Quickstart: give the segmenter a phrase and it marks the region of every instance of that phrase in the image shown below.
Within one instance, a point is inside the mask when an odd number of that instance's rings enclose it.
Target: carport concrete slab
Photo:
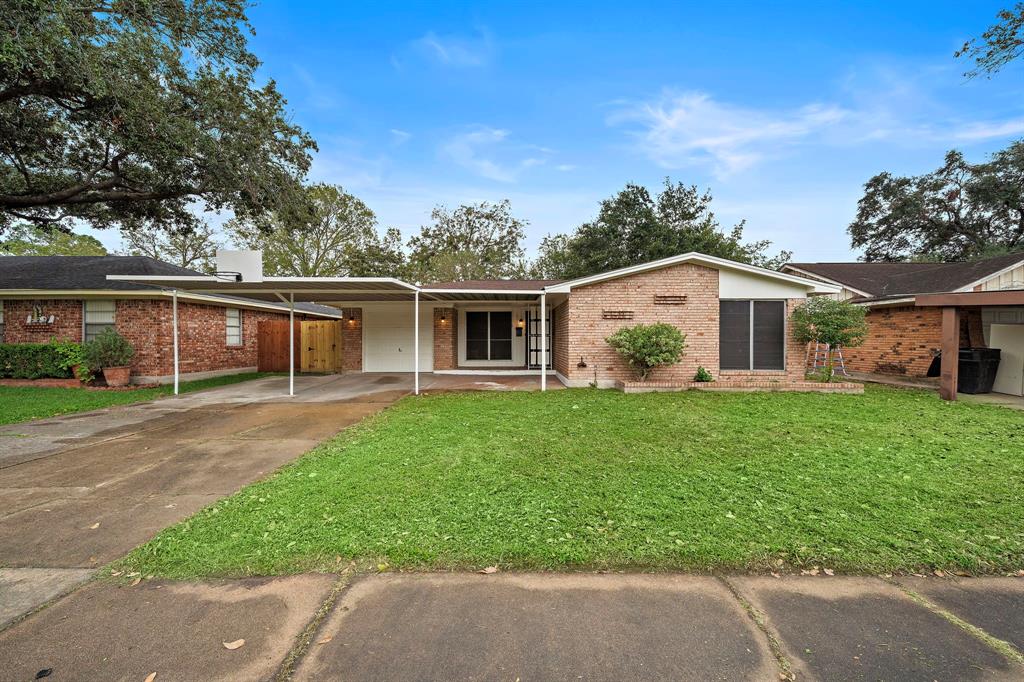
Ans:
[[[39,670],[53,669],[47,680],[121,680],[139,682],[155,671],[157,680],[245,680],[270,679],[331,588],[333,576],[304,576],[276,579],[256,579],[226,583],[182,583],[146,581],[134,588],[105,582],[92,583],[0,634],[0,667],[6,680],[32,680]],[[228,651],[222,643],[245,639],[243,647]]]
[[[832,577],[816,579],[732,578],[740,592],[759,610],[765,614],[768,627],[777,632],[787,657],[797,671],[798,677],[825,680],[890,680],[931,682],[935,680],[1020,680],[1024,671],[972,635],[910,599],[897,588],[877,579]]]
[[[93,496],[42,505],[5,517],[0,525],[0,558],[7,567],[96,567],[120,557],[136,546],[148,540],[159,531],[221,498],[220,494],[201,495],[152,495],[134,499]]]
[[[730,593],[713,578],[686,576],[463,574],[404,575],[373,576],[358,581],[349,588],[315,637],[315,642],[296,672],[295,679],[421,680],[672,679],[730,680],[778,680],[774,660],[763,637]]]
[[[1020,651],[1024,651],[1024,579],[1001,577],[950,579],[908,577],[899,579],[902,584],[944,609],[995,637],[1012,644]]]
[[[16,619],[58,596],[65,594],[91,577],[93,571],[86,569],[51,569],[28,568],[24,569],[0,569],[0,631]]]

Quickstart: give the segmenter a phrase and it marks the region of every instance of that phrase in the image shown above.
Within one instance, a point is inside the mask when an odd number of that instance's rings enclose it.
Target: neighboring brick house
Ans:
[[[570,281],[540,280],[484,280],[444,282],[421,286],[387,278],[263,278],[257,252],[236,252],[233,266],[219,265],[217,270],[239,272],[239,281],[177,282],[173,285],[203,293],[217,292],[266,297],[296,295],[345,309],[346,356],[351,345],[359,349],[345,366],[365,372],[424,372],[472,374],[535,374],[543,367],[565,385],[636,388],[634,372],[604,339],[622,327],[663,321],[679,328],[686,336],[687,348],[680,364],[655,369],[645,387],[670,389],[690,387],[699,366],[711,372],[720,389],[831,389],[826,385],[804,382],[804,348],[790,337],[788,323],[792,310],[811,294],[838,293],[839,287],[800,276],[772,271],[695,252]]]
[[[132,380],[139,383],[168,382],[173,379],[172,306],[171,291],[129,283],[107,281],[108,274],[131,274],[191,277],[203,274],[144,257],[126,256],[77,257],[71,256],[46,256],[34,257],[4,256],[0,258],[0,343],[46,342],[53,338],[80,341],[91,339],[106,327],[113,327],[133,345]],[[288,320],[288,308],[282,304],[227,296],[205,295],[183,292],[178,294],[179,360],[181,376],[186,379],[257,370],[257,331],[260,320]],[[342,310],[302,302],[296,305],[296,319],[341,319]]]
[[[976,261],[944,263],[789,263],[784,271],[840,286],[843,290],[833,296],[866,307],[869,335],[861,347],[843,349],[845,364],[850,371],[866,375],[876,374],[926,378],[941,345],[941,309],[916,306],[916,296],[923,294],[1024,289],[1024,252]],[[963,309],[960,319],[960,347],[988,347],[993,325],[1024,325],[1024,309],[975,307]]]

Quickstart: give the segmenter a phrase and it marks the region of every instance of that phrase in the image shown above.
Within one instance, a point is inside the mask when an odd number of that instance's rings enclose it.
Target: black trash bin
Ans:
[[[1000,349],[984,348],[968,348],[959,350],[958,373],[958,392],[969,394],[989,393],[992,389],[1000,360]]]

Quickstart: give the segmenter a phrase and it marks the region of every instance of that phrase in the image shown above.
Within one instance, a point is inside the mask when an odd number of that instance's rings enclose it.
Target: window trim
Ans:
[[[241,308],[225,307],[225,331],[226,329],[225,344],[227,347],[236,348],[244,346],[243,319],[243,312]],[[237,325],[231,325],[230,314],[233,310],[237,315]],[[231,330],[237,327],[237,343],[233,343],[231,339],[232,337]]]
[[[720,298],[719,319],[719,325],[721,325],[721,305],[722,301],[745,302],[749,303],[748,324],[748,365],[746,369],[721,369],[721,337],[719,337],[719,372],[738,372],[761,373],[769,374],[786,372],[788,368],[788,299],[772,298]],[[782,315],[783,319],[782,332],[782,368],[754,368],[754,329],[755,323],[754,306],[755,302],[774,302],[782,304]]]

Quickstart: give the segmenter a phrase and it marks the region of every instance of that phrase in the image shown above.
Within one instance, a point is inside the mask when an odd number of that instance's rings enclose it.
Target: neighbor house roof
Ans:
[[[1014,253],[982,260],[965,262],[933,263],[901,262],[868,262],[789,263],[785,266],[787,270],[822,278],[827,281],[840,284],[868,299],[879,299],[925,293],[949,292],[968,289],[999,273],[1024,263],[1024,253]]]
[[[126,275],[184,277],[205,276],[201,272],[173,265],[145,256],[109,256],[0,256],[0,293],[41,294],[48,292],[134,292],[138,294],[162,291],[154,286],[124,281],[107,280],[107,275]],[[287,310],[287,306],[280,303],[269,303],[237,296],[214,294],[205,296],[208,300]],[[296,310],[306,313],[336,317],[342,316],[337,308],[309,303],[296,303]]]

